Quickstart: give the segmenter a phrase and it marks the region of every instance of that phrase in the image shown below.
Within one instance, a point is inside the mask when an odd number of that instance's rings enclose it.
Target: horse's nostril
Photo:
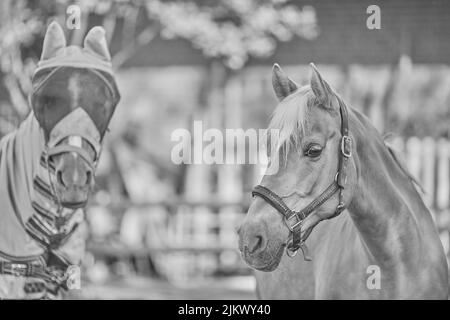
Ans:
[[[57,182],[61,185],[65,187],[65,184],[63,180],[62,173],[62,172],[58,170],[56,174]]]
[[[90,170],[86,172],[86,185],[89,185],[91,182],[93,177],[92,174],[92,170],[91,172]]]
[[[249,244],[248,247],[249,253],[253,254],[254,253],[258,251],[258,250],[262,248],[264,240],[263,237],[258,235],[259,236],[255,236]]]

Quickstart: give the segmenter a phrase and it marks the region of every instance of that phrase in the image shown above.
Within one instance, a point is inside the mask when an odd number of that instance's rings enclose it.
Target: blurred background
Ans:
[[[266,128],[276,101],[271,86],[271,67],[274,62],[280,63],[291,78],[302,84],[309,80],[308,62],[314,62],[324,76],[351,106],[367,114],[381,133],[394,133],[393,142],[403,151],[409,168],[425,189],[424,199],[431,209],[445,249],[449,256],[450,195],[450,2],[409,0],[373,1],[350,0],[340,1],[235,0],[145,1],[141,0],[89,1],[2,0],[0,4],[0,137],[14,130],[29,112],[28,97],[31,87],[30,79],[40,55],[44,33],[49,22],[56,19],[64,27],[69,16],[68,7],[76,4],[80,9],[80,30],[65,30],[69,44],[81,44],[85,34],[92,26],[101,25],[106,28],[122,99],[114,116],[97,173],[97,185],[87,212],[89,230],[88,249],[84,260],[82,290],[70,293],[76,297],[93,299],[128,298],[160,299],[185,298],[235,299],[254,298],[254,280],[239,256],[235,229],[247,210],[251,189],[257,182],[260,170],[254,165],[175,165],[169,159],[174,142],[169,139],[173,130],[179,128],[192,129],[194,120],[202,120],[204,128]],[[369,30],[367,8],[374,3],[380,7],[381,29]]]

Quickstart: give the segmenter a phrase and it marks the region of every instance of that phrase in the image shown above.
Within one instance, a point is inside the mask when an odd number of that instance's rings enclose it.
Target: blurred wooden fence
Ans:
[[[163,202],[134,204],[130,203],[122,204],[126,211],[121,223],[120,239],[127,246],[122,248],[93,248],[97,255],[124,257],[134,256],[143,257],[151,255],[158,269],[166,276],[175,281],[186,281],[219,274],[233,274],[245,272],[246,268],[239,256],[236,229],[246,212],[250,198],[246,185],[250,186],[257,183],[260,169],[253,165],[253,173],[249,175],[253,181],[244,181],[244,166],[232,165],[211,166],[207,165],[190,165],[186,179],[186,192],[183,198],[169,199]],[[450,256],[449,248],[450,238],[450,141],[445,139],[435,140],[431,138],[420,139],[413,137],[408,139],[396,138],[393,142],[396,147],[403,152],[408,167],[412,174],[422,185],[425,191],[424,200],[432,212],[446,252]]]
[[[429,137],[421,139],[414,137],[406,139],[396,138],[393,142],[398,149],[404,154],[407,165],[410,172],[421,184],[424,190],[423,198],[425,203],[431,210],[435,222],[448,257],[450,258],[450,141],[446,139],[434,139]]]

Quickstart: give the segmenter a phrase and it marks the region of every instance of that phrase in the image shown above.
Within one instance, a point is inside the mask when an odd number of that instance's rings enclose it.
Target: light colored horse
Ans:
[[[304,220],[300,235],[305,238],[313,261],[305,261],[300,253],[292,259],[283,254],[290,232],[279,213],[260,197],[255,197],[239,230],[239,245],[245,263],[260,271],[255,271],[258,296],[265,299],[447,299],[449,290],[448,267],[443,248],[429,211],[423,202],[407,172],[385,144],[380,135],[367,118],[355,110],[349,109],[349,129],[352,142],[352,155],[349,159],[346,188],[342,191],[346,209],[338,216],[332,217],[338,204],[337,193]],[[271,156],[279,156],[282,164],[275,174],[263,176],[261,184],[280,196],[291,210],[300,210],[313,200],[333,181],[336,171],[341,138],[338,97],[312,64],[311,85],[300,87],[287,77],[276,64],[273,70],[273,87],[280,102],[273,115],[269,128],[279,129],[278,152]]]

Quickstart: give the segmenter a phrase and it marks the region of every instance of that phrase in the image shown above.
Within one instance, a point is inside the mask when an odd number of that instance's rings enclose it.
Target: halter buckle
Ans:
[[[344,157],[349,158],[352,156],[352,142],[351,138],[347,135],[343,135],[341,141],[341,153]]]
[[[27,271],[28,267],[26,264],[18,263],[11,263],[10,266],[10,270],[11,274],[17,277],[21,276],[25,276]]]
[[[291,232],[295,232],[294,230],[300,225],[302,224],[303,220],[298,214],[299,213],[295,213],[288,218],[285,217],[284,219],[287,226]],[[293,218],[294,216],[297,220],[291,227],[291,225],[289,221]]]

